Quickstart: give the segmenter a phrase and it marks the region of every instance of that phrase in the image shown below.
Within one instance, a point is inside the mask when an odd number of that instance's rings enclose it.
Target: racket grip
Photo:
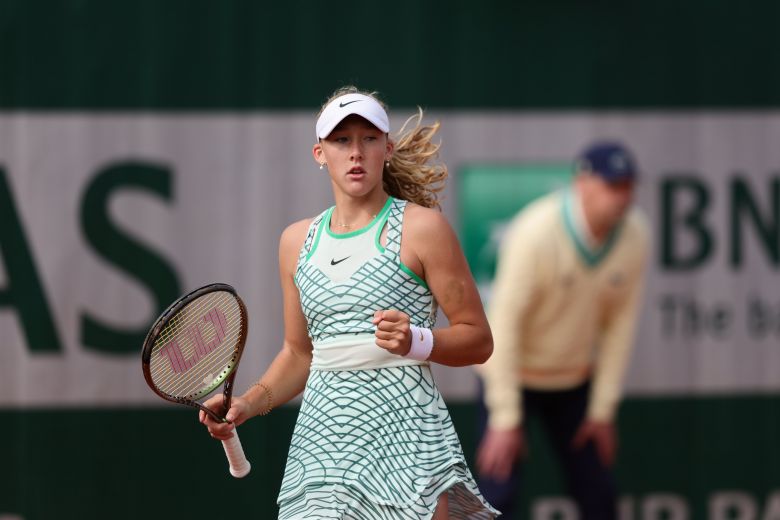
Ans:
[[[229,463],[231,476],[238,478],[241,478],[247,475],[251,469],[251,465],[245,455],[236,430],[234,430],[232,437],[222,441],[223,446]]]

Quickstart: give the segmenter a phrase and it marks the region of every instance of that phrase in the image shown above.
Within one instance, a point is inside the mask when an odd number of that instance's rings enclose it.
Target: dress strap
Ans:
[[[325,218],[332,212],[333,207],[327,209],[313,219],[309,226],[307,236],[299,253],[297,268],[308,259],[313,253],[317,246],[323,226],[319,224],[329,221]]]
[[[387,221],[387,239],[385,248],[396,263],[400,263],[400,253],[402,230],[404,211],[407,201],[399,199],[394,199],[392,205],[389,210]]]

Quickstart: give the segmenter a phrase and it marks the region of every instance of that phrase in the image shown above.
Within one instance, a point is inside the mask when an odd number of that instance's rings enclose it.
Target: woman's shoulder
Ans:
[[[309,227],[316,217],[309,217],[296,221],[287,225],[282,234],[295,234],[306,233]]]
[[[438,209],[425,207],[412,202],[407,202],[404,217],[404,231],[425,239],[429,239],[437,237],[441,238],[443,234],[449,234],[452,230],[451,226],[444,214]]]
[[[413,202],[406,201],[405,220],[412,220],[416,223],[431,223],[434,225],[447,223],[447,220],[440,209],[425,207]]]
[[[310,226],[316,217],[311,217],[299,220],[288,225],[283,231],[280,238],[280,250],[285,251],[298,251],[302,246],[306,238]]]

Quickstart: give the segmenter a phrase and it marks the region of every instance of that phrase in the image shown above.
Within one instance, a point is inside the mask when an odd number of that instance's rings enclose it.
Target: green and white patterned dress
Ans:
[[[436,305],[427,284],[400,262],[400,243],[405,201],[389,198],[384,208],[367,227],[347,234],[333,234],[330,229],[331,207],[313,221],[299,258],[295,279],[314,348],[311,368],[294,432],[278,502],[280,519],[431,519],[440,494],[449,492],[450,519],[493,519],[499,514],[481,496],[468,468],[447,408],[432,378],[429,364],[390,354],[375,344],[373,313],[379,309],[397,309],[409,314],[414,325],[432,328],[436,317]],[[378,238],[387,225],[386,247],[382,247]]]

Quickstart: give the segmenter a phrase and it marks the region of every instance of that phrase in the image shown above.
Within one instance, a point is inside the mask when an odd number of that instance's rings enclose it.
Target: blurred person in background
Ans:
[[[408,120],[395,139],[390,138],[387,111],[374,94],[347,87],[336,91],[321,110],[315,126],[317,139],[312,151],[316,163],[330,178],[336,204],[314,217],[290,225],[282,234],[279,250],[280,274],[284,300],[284,345],[262,378],[241,396],[235,397],[226,416],[230,423],[217,423],[201,412],[200,418],[214,438],[229,439],[235,426],[303,394],[278,500],[280,519],[336,518],[445,520],[450,519],[489,520],[499,514],[483,499],[469,470],[448,410],[432,378],[430,363],[459,366],[483,363],[492,353],[492,337],[480,299],[455,233],[438,208],[437,194],[447,176],[446,166],[430,162],[439,149],[431,140],[440,125],[422,125],[422,112]],[[448,326],[433,329],[438,307],[447,315]],[[219,395],[206,406],[220,406]]]
[[[527,454],[526,424],[529,416],[537,416],[561,465],[567,486],[584,520],[609,520],[617,517],[617,493],[613,470],[617,447],[615,417],[621,394],[622,381],[632,346],[648,252],[649,235],[644,215],[632,204],[638,171],[636,161],[628,149],[618,142],[606,141],[593,143],[578,157],[571,187],[547,195],[526,206],[513,220],[501,245],[488,315],[494,339],[494,356],[481,368],[480,425],[477,465],[480,487],[488,501],[509,518],[516,518],[522,474],[522,460]]]

